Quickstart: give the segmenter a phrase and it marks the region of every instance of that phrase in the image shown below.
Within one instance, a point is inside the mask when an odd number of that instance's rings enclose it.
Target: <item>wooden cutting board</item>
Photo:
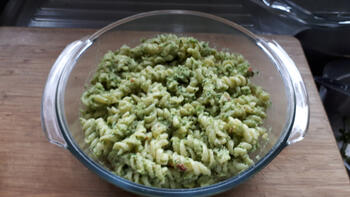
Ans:
[[[83,29],[50,29],[1,27],[0,32],[0,196],[130,196],[134,195],[117,188],[106,182],[85,167],[67,150],[58,147],[49,143],[41,129],[40,116],[40,107],[42,92],[50,68],[63,48],[69,43],[95,31]],[[309,131],[303,141],[286,148],[264,169],[246,182],[222,195],[227,196],[350,196],[350,188],[349,179],[346,172],[327,118],[302,49],[298,41],[294,38],[286,36],[268,36],[279,42],[290,55],[297,65],[305,81],[310,98],[311,117]]]

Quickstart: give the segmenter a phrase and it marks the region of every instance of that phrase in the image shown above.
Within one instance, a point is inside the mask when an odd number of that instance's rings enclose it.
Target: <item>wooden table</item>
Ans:
[[[131,196],[131,194],[115,187],[100,178],[81,164],[70,152],[49,143],[42,132],[40,120],[40,107],[42,92],[49,70],[62,49],[70,42],[92,33],[95,30],[71,29],[8,28],[3,26],[0,30],[0,196]],[[271,36],[285,48],[297,65],[305,81],[310,98],[311,110],[310,126],[305,140],[284,149],[268,166],[242,185],[223,194],[223,196],[350,196],[350,184],[338,150],[326,115],[299,42],[295,38],[284,36]]]

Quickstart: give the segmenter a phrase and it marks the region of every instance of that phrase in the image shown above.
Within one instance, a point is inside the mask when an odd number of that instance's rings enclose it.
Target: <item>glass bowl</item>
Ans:
[[[73,42],[64,49],[52,67],[43,93],[41,115],[43,129],[50,142],[70,150],[72,154],[91,170],[109,182],[123,189],[139,194],[157,196],[171,195],[178,196],[202,196],[213,195],[227,190],[243,182],[263,168],[286,146],[303,139],[307,129],[309,116],[308,96],[301,76],[294,63],[282,48],[274,41],[259,37],[240,26],[228,20],[212,15],[200,12],[176,10],[165,10],[142,13],[120,20],[103,28],[92,35]],[[259,74],[251,78],[254,83],[263,87],[271,96],[272,105],[268,109],[264,127],[270,128],[269,135],[269,141],[251,155],[254,160],[255,164],[246,170],[235,176],[221,182],[208,186],[190,189],[164,189],[145,186],[131,182],[114,174],[94,159],[85,143],[79,120],[79,110],[81,106],[80,98],[87,84],[91,78],[104,54],[109,50],[115,50],[126,44],[132,47],[138,45],[141,38],[152,37],[160,33],[171,33],[179,35],[192,36],[200,40],[208,41],[211,46],[219,50],[223,49],[242,54]]]

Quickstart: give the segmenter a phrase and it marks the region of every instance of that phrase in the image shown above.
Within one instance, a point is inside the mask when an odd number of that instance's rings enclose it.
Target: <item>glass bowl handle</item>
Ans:
[[[310,115],[309,107],[309,103],[307,91],[303,80],[301,75],[294,62],[280,45],[275,41],[269,42],[269,47],[273,49],[273,50],[279,57],[285,66],[290,76],[294,91],[296,99],[295,117],[292,126],[291,132],[287,141],[287,146],[303,140],[308,128]]]
[[[64,71],[67,65],[71,65],[75,64],[76,59],[84,47],[88,46],[86,40],[82,39],[83,40],[78,40],[71,43],[67,46],[65,48],[61,53],[53,65],[50,71],[43,93],[41,107],[41,124],[44,132],[49,141],[50,142],[61,147],[67,148],[67,144],[62,134],[57,115],[56,100],[57,92],[57,88],[61,75]]]

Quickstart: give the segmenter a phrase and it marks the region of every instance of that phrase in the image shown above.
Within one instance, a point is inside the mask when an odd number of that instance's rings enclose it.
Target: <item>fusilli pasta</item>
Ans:
[[[157,187],[174,188],[190,188],[210,185],[238,174],[251,166],[253,162],[249,155],[258,146],[260,139],[268,139],[267,129],[262,126],[266,117],[266,110],[270,103],[269,94],[260,87],[251,83],[250,78],[254,74],[249,65],[242,55],[219,51],[209,47],[208,43],[199,41],[191,37],[180,37],[170,34],[164,34],[144,41],[139,45],[133,48],[124,45],[117,51],[106,53],[98,67],[96,72],[81,99],[83,107],[80,120],[85,137],[85,143],[89,145],[92,154],[103,164],[119,176],[140,184]]]

